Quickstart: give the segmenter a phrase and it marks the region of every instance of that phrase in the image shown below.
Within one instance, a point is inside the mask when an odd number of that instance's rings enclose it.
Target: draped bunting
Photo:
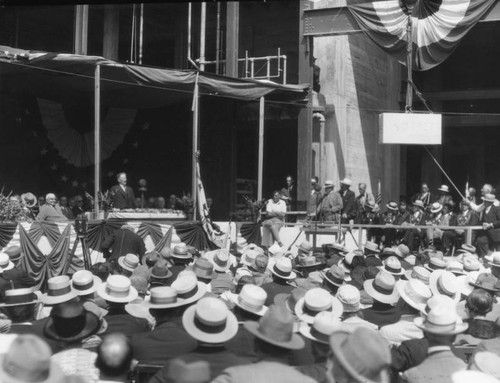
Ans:
[[[443,62],[454,50],[462,39],[490,8],[497,0],[420,0],[415,3],[412,13],[412,34],[413,54],[412,61],[413,69],[422,71],[427,70]],[[402,64],[406,65],[407,41],[408,10],[403,1],[395,0],[388,1],[376,1],[347,6],[364,32],[378,45]]]
[[[210,241],[205,231],[200,223],[196,222],[183,222],[181,223],[175,224],[175,229],[177,234],[182,242],[186,243],[186,245],[192,246],[198,249],[207,249],[214,250],[218,248],[214,243]]]
[[[0,247],[5,247],[12,239],[16,231],[18,224],[16,223],[2,223],[0,226]]]
[[[145,238],[149,235],[150,235],[152,240],[155,245],[157,245],[160,240],[162,239],[163,235],[161,228],[157,223],[142,222],[137,231],[137,233],[141,238]]]
[[[99,252],[101,249],[101,245],[105,238],[111,235],[113,231],[121,227],[123,223],[119,222],[109,221],[102,221],[98,223],[89,223],[86,238],[87,244],[90,249],[95,249]]]
[[[71,225],[67,225],[62,234],[60,234],[52,250],[48,255],[44,255],[37,246],[37,243],[31,235],[26,231],[22,225],[19,225],[21,244],[21,252],[26,255],[22,257],[20,263],[22,268],[24,268],[30,276],[34,278],[37,282],[36,289],[45,290],[46,284],[48,279],[54,276],[60,275],[63,271],[64,267],[68,261]]]
[[[37,244],[44,235],[47,239],[51,247],[54,247],[59,238],[61,234],[57,224],[50,222],[42,222],[34,221],[31,226],[28,233],[31,240],[36,244]]]
[[[173,227],[170,227],[168,231],[156,244],[154,251],[161,252],[165,247],[168,248],[170,247],[172,238],[172,231]]]
[[[252,243],[258,245],[256,246],[261,246],[262,239],[261,230],[261,223],[244,223],[241,227],[239,231],[242,237],[245,238],[248,243]]]

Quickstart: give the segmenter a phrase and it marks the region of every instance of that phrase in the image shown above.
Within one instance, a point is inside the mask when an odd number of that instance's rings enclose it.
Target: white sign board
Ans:
[[[429,145],[440,145],[442,142],[442,115],[438,114],[402,113],[381,113],[379,117],[380,143],[387,144],[406,144]]]

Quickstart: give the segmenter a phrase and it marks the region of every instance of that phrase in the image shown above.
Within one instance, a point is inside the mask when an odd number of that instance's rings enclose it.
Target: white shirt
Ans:
[[[287,209],[286,208],[286,203],[282,200],[280,200],[276,203],[271,199],[267,201],[266,210],[269,213],[286,213]]]

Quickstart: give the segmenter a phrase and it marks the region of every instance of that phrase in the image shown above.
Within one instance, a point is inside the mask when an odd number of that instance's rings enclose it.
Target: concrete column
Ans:
[[[104,6],[104,19],[103,42],[103,57],[112,60],[118,60],[119,36],[119,5],[108,4]]]
[[[225,75],[231,77],[238,77],[239,37],[239,2],[235,1],[228,1],[226,4],[227,9],[226,34],[226,71]]]

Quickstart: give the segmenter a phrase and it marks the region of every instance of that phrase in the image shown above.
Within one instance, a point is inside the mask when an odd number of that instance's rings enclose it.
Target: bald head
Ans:
[[[96,367],[100,370],[101,376],[101,380],[106,380],[102,378],[115,378],[127,374],[130,369],[132,360],[132,349],[129,340],[122,334],[115,333],[105,336],[97,351],[98,355],[96,361]]]
[[[55,194],[51,193],[48,193],[45,198],[46,203],[49,205],[54,206],[56,203],[56,198]]]

